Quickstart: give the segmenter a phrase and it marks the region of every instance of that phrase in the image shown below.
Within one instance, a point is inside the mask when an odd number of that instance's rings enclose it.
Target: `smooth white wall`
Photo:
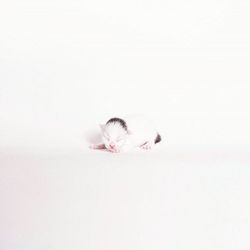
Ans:
[[[129,113],[144,113],[153,117],[159,125],[159,129],[170,145],[176,146],[231,147],[250,146],[250,78],[249,74],[250,58],[250,2],[243,0],[219,1],[186,1],[182,0],[172,1],[140,1],[136,0],[122,1],[95,1],[17,0],[1,1],[0,8],[0,143],[1,148],[24,147],[84,147],[84,132],[111,116]]]

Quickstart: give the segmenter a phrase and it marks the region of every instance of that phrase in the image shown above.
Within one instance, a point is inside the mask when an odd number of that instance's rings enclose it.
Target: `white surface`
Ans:
[[[250,76],[249,72],[250,50],[250,2],[245,0],[220,1],[216,0],[141,1],[137,0],[120,1],[40,0],[9,0],[0,2],[0,250],[118,250],[122,249],[183,250],[249,250],[250,220],[249,148],[250,142]],[[132,113],[141,113],[151,116],[155,121],[164,140],[154,151],[146,153],[138,152],[119,155],[87,150],[88,143],[96,139],[96,130],[99,124],[111,117]]]
[[[0,181],[1,185],[0,194],[1,203],[0,212],[0,248],[4,250],[65,250],[69,249],[118,250],[136,249],[152,250],[165,249],[178,250],[187,249],[198,250],[202,249],[207,250],[248,250],[250,246],[250,181],[250,166],[249,152],[239,152],[169,151],[164,154],[157,149],[153,152],[122,154],[112,154],[104,152],[45,154],[17,153],[13,154],[7,153],[0,155]]]

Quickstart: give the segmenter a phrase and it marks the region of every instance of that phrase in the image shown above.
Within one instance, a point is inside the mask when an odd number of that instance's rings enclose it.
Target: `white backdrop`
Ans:
[[[0,5],[0,250],[132,250],[250,250],[250,219],[250,146],[250,0],[244,0],[149,0],[105,0],[1,0]],[[118,154],[113,154],[88,149],[86,139],[91,137],[100,123],[111,117],[131,113],[142,113],[154,118],[164,140],[153,151]]]
[[[133,113],[143,113],[153,117],[157,122],[159,130],[170,146],[185,147],[197,146],[202,147],[248,147],[250,140],[250,76],[249,72],[250,60],[250,2],[243,0],[221,1],[183,1],[143,1],[135,0],[123,1],[35,0],[10,0],[0,2],[0,13],[0,144],[1,148],[59,148],[64,147],[85,148],[84,133],[112,116]]]

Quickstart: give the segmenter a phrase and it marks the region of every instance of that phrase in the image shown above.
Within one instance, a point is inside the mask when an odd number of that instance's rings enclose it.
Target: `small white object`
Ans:
[[[161,141],[161,137],[157,131],[152,121],[147,118],[143,116],[134,115],[130,115],[123,118],[119,118],[115,117],[110,119],[104,124],[100,125],[103,144],[96,144],[89,146],[93,149],[106,149],[111,152],[116,153],[130,150],[139,147],[146,150],[150,149],[157,143]]]

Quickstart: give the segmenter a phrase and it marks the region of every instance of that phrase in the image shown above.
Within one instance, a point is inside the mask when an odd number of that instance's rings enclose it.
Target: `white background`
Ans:
[[[201,250],[250,250],[250,147],[250,2],[246,0],[211,0],[207,1],[161,0],[148,1],[134,0],[121,1],[103,0],[82,1],[70,0],[9,0],[0,2],[0,250]],[[141,113],[153,117],[164,140],[154,150],[147,152],[139,151],[121,154],[88,150],[88,143],[93,139],[99,124],[114,116],[132,113]]]
[[[111,116],[134,113],[147,114],[155,119],[161,132],[169,145],[184,147],[198,146],[211,147],[245,147],[250,145],[250,76],[249,72],[250,60],[250,5],[249,1],[128,1],[124,2],[118,1],[15,1],[1,1],[0,16],[0,97],[1,147],[53,148],[62,147],[86,148],[84,135],[86,129],[95,128]]]

